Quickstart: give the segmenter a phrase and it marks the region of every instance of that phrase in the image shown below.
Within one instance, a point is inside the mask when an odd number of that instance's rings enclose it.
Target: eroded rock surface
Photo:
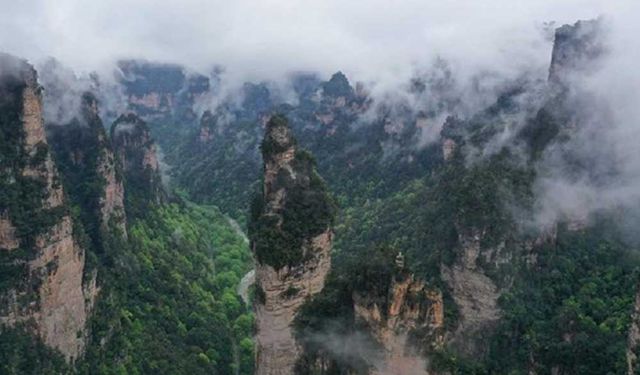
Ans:
[[[43,123],[41,89],[38,85],[36,71],[25,62],[6,55],[0,55],[2,66],[9,64],[15,68],[0,72],[0,90],[14,97],[4,97],[3,108],[8,120],[16,112],[20,121],[3,123],[3,127],[20,127],[12,142],[22,147],[14,157],[27,160],[25,164],[17,163],[3,172],[9,181],[8,190],[16,183],[29,184],[41,187],[41,190],[33,190],[28,202],[10,202],[15,211],[0,206],[2,247],[23,250],[13,258],[6,260],[15,272],[15,278],[10,286],[0,290],[0,324],[10,327],[20,322],[42,339],[45,344],[60,351],[70,362],[82,355],[86,340],[85,325],[90,313],[88,302],[95,298],[97,291],[95,283],[84,283],[85,253],[74,237],[72,220],[65,207],[63,188],[59,181],[58,172],[49,152]],[[26,210],[34,222],[27,222],[25,216],[16,216],[20,210]]]
[[[86,211],[83,219],[92,222],[95,226],[100,228],[100,233],[89,233],[94,239],[95,244],[99,244],[103,236],[109,233],[112,225],[119,229],[120,234],[126,237],[126,221],[124,205],[124,192],[123,179],[118,169],[116,159],[99,115],[98,104],[93,94],[86,92],[81,97],[80,111],[66,124],[46,123],[47,138],[55,153],[60,170],[64,176],[67,190],[73,200],[84,203],[81,208]],[[82,188],[77,188],[84,184],[89,186]],[[86,184],[92,179],[94,184]]]
[[[323,289],[326,277],[331,267],[331,252],[333,233],[330,225],[324,225],[308,232],[292,235],[287,216],[296,215],[301,208],[297,204],[300,196],[317,198],[322,206],[326,197],[315,184],[317,177],[310,160],[302,157],[297,153],[294,140],[284,118],[274,117],[269,121],[263,145],[264,169],[263,204],[255,225],[261,227],[252,233],[252,247],[257,259],[256,266],[256,281],[258,292],[255,304],[257,331],[256,375],[286,375],[293,374],[295,364],[301,352],[300,346],[294,338],[292,324],[300,308],[307,299]],[[282,242],[275,240],[264,244],[265,238],[272,235],[286,239]],[[313,192],[321,193],[314,197]]]
[[[440,348],[443,344],[444,336],[444,307],[442,294],[439,290],[430,288],[422,281],[415,279],[413,275],[403,271],[392,281],[388,297],[388,303],[386,309],[364,295],[354,294],[354,308],[356,319],[365,323],[369,330],[384,349],[383,362],[374,365],[371,375],[400,375],[405,374],[428,375],[425,350]],[[424,345],[415,345],[419,341]],[[410,337],[414,337],[413,344]]]
[[[627,365],[627,374],[632,375],[637,373],[636,371],[638,367],[638,346],[640,342],[640,288],[636,293],[634,306],[631,318],[631,322],[627,338],[627,349],[626,353]]]
[[[165,200],[165,194],[162,184],[156,146],[146,122],[132,112],[119,117],[111,127],[111,138],[114,152],[122,166],[124,177],[129,181],[127,194],[139,202],[146,201],[158,204]]]
[[[501,316],[501,311],[498,305],[498,299],[501,293],[498,287],[490,277],[486,275],[483,269],[477,264],[481,253],[481,241],[483,233],[478,230],[472,230],[460,235],[459,239],[461,254],[452,266],[442,265],[441,270],[442,278],[449,285],[454,301],[459,309],[460,319],[458,327],[454,333],[453,341],[457,347],[467,354],[476,354],[483,349],[477,346],[477,339],[482,332],[490,328],[497,323]]]

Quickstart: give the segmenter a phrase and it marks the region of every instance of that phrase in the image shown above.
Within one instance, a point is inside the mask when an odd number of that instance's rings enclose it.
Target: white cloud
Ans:
[[[352,1],[258,0],[233,1],[203,0],[99,0],[88,2],[80,0],[0,0],[0,19],[3,31],[0,35],[0,49],[32,59],[53,56],[75,69],[98,70],[118,58],[135,57],[178,62],[205,72],[214,63],[225,65],[230,73],[247,78],[277,78],[291,70],[311,70],[327,74],[341,69],[357,80],[395,82],[408,73],[412,64],[442,56],[470,74],[483,69],[496,69],[506,73],[520,71],[523,67],[544,66],[548,62],[550,46],[538,31],[543,22],[554,20],[563,23],[605,14],[615,16],[626,9],[620,3],[589,0],[553,1],[549,0],[533,1],[424,1],[356,0]]]

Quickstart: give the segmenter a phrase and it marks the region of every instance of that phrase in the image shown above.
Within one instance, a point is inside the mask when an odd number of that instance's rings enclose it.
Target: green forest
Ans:
[[[250,310],[237,295],[236,289],[240,279],[251,267],[251,258],[246,241],[229,223],[227,218],[215,207],[196,205],[184,201],[153,209],[144,220],[137,220],[130,228],[128,244],[120,243],[109,256],[114,268],[102,268],[101,298],[90,323],[91,336],[85,358],[72,369],[66,365],[63,359],[19,330],[3,333],[0,337],[0,373],[5,374],[175,374],[253,374],[253,319]]]
[[[360,82],[339,71],[331,75],[293,70],[278,82],[259,77],[272,66],[247,74],[214,64],[201,71],[185,65],[137,60],[119,60],[107,79],[96,73],[78,74],[53,60],[35,69],[26,61],[1,53],[0,76],[0,375],[394,375],[640,375],[640,194],[640,160],[626,116],[598,85],[607,80],[592,79],[608,55],[602,18],[558,27],[552,22],[537,26],[537,54],[543,39],[546,56],[530,60],[525,71],[502,73],[498,64],[468,77],[460,66],[437,55],[431,63],[388,75],[403,82]],[[508,55],[516,65],[521,56]]]

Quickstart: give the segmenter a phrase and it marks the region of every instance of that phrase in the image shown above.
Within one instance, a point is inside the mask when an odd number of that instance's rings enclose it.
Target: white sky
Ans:
[[[550,0],[478,0],[474,1],[418,0],[222,0],[0,0],[0,50],[36,60],[52,55],[77,70],[100,70],[118,58],[131,57],[176,62],[207,72],[213,64],[224,65],[230,73],[240,75],[244,79],[274,79],[291,70],[317,71],[326,75],[339,70],[360,81],[391,81],[409,73],[412,64],[426,63],[436,56],[442,56],[465,72],[476,72],[480,69],[490,68],[508,73],[526,68],[546,66],[549,60],[550,42],[544,40],[541,30],[544,22],[555,21],[557,25],[604,15],[613,18],[627,16],[630,10],[639,11],[638,1]]]

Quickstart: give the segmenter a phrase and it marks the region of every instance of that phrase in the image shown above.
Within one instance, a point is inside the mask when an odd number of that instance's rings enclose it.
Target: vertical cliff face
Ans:
[[[256,259],[256,284],[258,289],[255,305],[257,329],[256,375],[292,374],[301,348],[294,338],[291,326],[300,308],[307,298],[321,291],[331,266],[333,206],[322,181],[315,172],[313,160],[307,153],[296,150],[295,142],[285,119],[276,115],[268,122],[262,148],[264,163],[264,183],[261,195],[254,201],[250,226],[251,245]]]
[[[155,64],[144,61],[127,60],[118,62],[119,73],[122,73],[120,80],[125,88],[125,93],[128,97],[129,106],[142,116],[159,117],[165,116],[170,114],[175,103],[175,94],[182,89],[186,77],[183,68],[177,65],[167,64]]]
[[[35,70],[25,62],[6,55],[0,55],[0,106],[2,135],[0,185],[0,225],[1,229],[0,260],[2,275],[0,290],[0,322],[4,327],[21,324],[43,340],[45,344],[62,352],[69,361],[80,356],[85,345],[85,326],[90,310],[89,306],[96,293],[91,280],[83,280],[85,253],[74,237],[73,224],[65,206],[63,190],[59,180],[58,172],[49,152],[42,116],[41,90],[38,84]]]
[[[553,96],[543,110],[552,114],[559,125],[555,148],[545,156],[549,159],[555,157],[572,166],[562,178],[575,181],[586,179],[597,184],[611,179],[613,167],[604,168],[599,165],[610,159],[617,165],[617,157],[605,147],[597,153],[590,150],[581,150],[584,139],[599,138],[602,134],[598,135],[595,124],[606,128],[617,121],[611,116],[611,108],[607,108],[608,104],[595,98],[593,91],[585,85],[601,67],[608,54],[606,24],[602,19],[579,21],[572,25],[564,25],[556,30],[551,62],[549,80]],[[568,229],[574,231],[582,231],[592,224],[593,218],[585,205],[571,208],[565,212]],[[570,164],[580,159],[580,165]],[[559,163],[556,159],[549,163]]]
[[[459,239],[459,255],[453,265],[449,266],[442,264],[441,269],[442,278],[449,287],[453,298],[459,310],[459,324],[453,336],[453,342],[459,351],[471,355],[480,354],[485,350],[479,344],[484,332],[490,332],[492,328],[498,321],[502,314],[497,302],[501,292],[495,283],[486,273],[481,265],[481,256],[487,264],[493,249],[481,249],[481,242],[484,232],[477,230],[471,230],[460,234]]]
[[[213,140],[215,136],[215,125],[216,119],[212,113],[207,110],[202,116],[200,124],[200,131],[198,139],[200,143],[206,144]]]
[[[126,236],[126,221],[124,207],[124,195],[123,180],[117,165],[116,160],[99,115],[97,100],[91,93],[82,94],[80,111],[73,120],[65,124],[47,123],[47,136],[55,154],[58,166],[65,180],[65,188],[70,197],[82,208],[83,224],[96,246],[100,248],[104,236],[110,234],[113,229],[117,229],[120,235]]]
[[[156,146],[146,122],[133,113],[120,116],[111,127],[111,139],[114,152],[122,166],[124,177],[126,181],[126,197],[128,202],[127,209],[131,210],[132,215],[139,216],[148,204],[159,204],[165,200],[165,193],[163,189],[156,150]]]
[[[123,183],[115,156],[110,143],[106,136],[105,130],[99,115],[98,104],[95,98],[89,94],[85,94],[83,98],[83,114],[88,124],[94,131],[99,149],[99,153],[96,165],[97,175],[102,177],[104,184],[99,200],[100,219],[103,230],[108,230],[109,225],[115,225],[126,238],[126,220],[124,206],[124,192]]]
[[[146,119],[164,119],[173,117],[184,122],[190,122],[196,120],[196,113],[193,108],[195,103],[210,90],[210,82],[208,77],[189,72],[182,66],[171,64],[154,63],[137,60],[118,61],[118,69],[116,76],[122,85],[127,99],[129,108]]]
[[[357,115],[365,111],[368,105],[366,95],[361,88],[355,90],[350,84],[345,75],[341,72],[337,72],[327,81],[320,85],[320,89],[311,100],[315,102],[316,109],[314,113],[315,120],[324,127],[329,135],[335,134],[337,125],[354,120]]]
[[[606,50],[603,35],[603,22],[600,18],[596,20],[580,21],[573,25],[565,25],[557,29],[555,35],[551,63],[549,71],[549,80],[553,83],[557,83],[568,84],[573,74],[578,73],[582,73],[596,69],[597,64],[594,64],[598,57],[602,56]]]
[[[504,266],[500,277],[517,277],[520,258],[527,257],[526,263],[535,263],[535,253],[532,249],[546,243],[554,243],[557,223],[548,224],[548,228],[538,228],[538,238],[526,239],[517,234],[513,237],[505,230],[516,218],[507,213],[509,219],[499,224],[500,231],[492,234],[490,225],[482,224],[486,217],[500,217],[503,204],[504,196],[496,195],[499,205],[486,209],[480,216],[473,216],[473,210],[468,210],[453,220],[457,239],[452,249],[456,259],[440,266],[442,279],[448,288],[458,312],[458,325],[449,337],[451,345],[459,352],[471,357],[481,357],[486,350],[481,341],[492,332],[503,316],[498,299],[509,285],[498,280],[495,270]],[[586,160],[585,155],[576,155],[574,144],[563,149],[562,142],[568,142],[576,136],[576,128],[586,119],[579,109],[584,107],[584,95],[580,92],[579,81],[598,67],[598,60],[605,52],[602,20],[593,20],[562,26],[556,30],[549,72],[547,99],[523,136],[537,153],[532,159],[545,158],[542,150],[552,144],[556,155],[562,155],[567,165],[576,160]],[[451,166],[459,162],[458,157],[469,159],[473,147],[486,147],[476,140],[480,133],[489,129],[492,121],[482,120],[483,130],[471,123],[450,117],[446,121],[441,132],[442,159]],[[559,219],[565,221],[569,231],[581,231],[588,226],[588,215],[574,212]],[[498,164],[486,156],[484,161],[474,163],[481,166],[466,167],[458,173],[469,173],[472,168],[495,168]],[[562,178],[572,178],[568,175],[576,172],[576,179],[585,177],[579,170],[580,166],[575,166]],[[475,188],[484,182],[478,181],[466,185],[465,189]],[[510,171],[504,169],[501,173],[503,181]],[[490,184],[494,190],[501,182],[496,180]],[[493,245],[487,246],[487,238],[492,238]],[[498,111],[508,106],[499,104]],[[489,201],[486,196],[482,203]],[[538,169],[545,173],[543,167]]]
[[[635,301],[632,314],[631,315],[631,322],[627,338],[627,349],[626,353],[627,365],[627,374],[632,375],[637,373],[638,365],[638,359],[640,339],[640,288],[636,292]]]
[[[103,230],[108,230],[111,224],[115,225],[120,231],[121,234],[126,238],[127,234],[126,229],[126,218],[124,204],[124,191],[122,177],[118,174],[116,161],[113,153],[106,149],[98,165],[98,173],[104,177],[105,181],[104,193],[100,198],[100,209],[101,223]]]
[[[444,340],[444,309],[442,293],[438,289],[429,288],[423,281],[415,279],[414,275],[401,269],[393,278],[388,291],[386,302],[382,304],[366,295],[354,293],[354,310],[356,321],[362,323],[382,347],[384,352],[381,363],[375,365],[371,371],[372,375],[399,375],[404,374],[427,375],[427,352],[442,347]]]

